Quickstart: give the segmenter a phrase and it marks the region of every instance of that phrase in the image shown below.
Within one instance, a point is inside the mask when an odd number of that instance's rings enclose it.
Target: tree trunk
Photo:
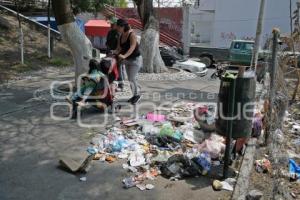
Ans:
[[[75,66],[75,80],[77,83],[77,78],[82,74],[88,71],[88,67],[89,61],[92,57],[92,45],[90,41],[80,29],[77,25],[71,8],[70,0],[52,0],[52,6],[53,10],[59,30],[62,36],[63,40],[65,40],[71,50]]]
[[[24,36],[22,26],[21,20],[20,18],[19,3],[17,0],[15,0],[15,5],[17,9],[17,15],[19,30],[19,36],[20,48],[21,64],[24,65]]]
[[[143,31],[141,39],[141,50],[143,58],[143,67],[142,71],[148,73],[160,73],[168,71],[164,63],[160,54],[159,47],[159,29],[158,22],[154,15],[153,10],[153,0],[138,0],[134,2],[137,4],[138,8],[138,12],[142,22],[144,30]]]

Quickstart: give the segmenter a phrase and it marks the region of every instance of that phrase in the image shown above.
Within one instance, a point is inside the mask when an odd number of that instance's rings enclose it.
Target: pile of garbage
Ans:
[[[151,112],[144,115],[137,119],[122,119],[115,123],[114,127],[108,129],[105,133],[96,135],[92,140],[91,145],[87,148],[87,152],[92,155],[94,160],[111,163],[117,160],[123,160],[123,169],[132,173],[132,176],[128,177],[123,180],[124,188],[129,188],[136,187],[142,190],[151,190],[155,185],[148,183],[154,180],[160,175],[174,181],[187,177],[194,177],[202,175],[207,175],[210,171],[213,165],[220,165],[225,147],[225,139],[215,134],[206,134],[200,130],[199,124],[194,117],[194,109],[200,109],[205,110],[203,106],[193,103],[182,103],[171,108],[164,108],[159,110],[162,112]],[[206,107],[205,115],[201,120],[211,124],[213,120],[211,116],[214,109]]]

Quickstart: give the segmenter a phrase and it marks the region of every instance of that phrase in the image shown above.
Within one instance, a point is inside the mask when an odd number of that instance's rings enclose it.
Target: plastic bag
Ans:
[[[225,141],[223,137],[213,134],[210,138],[206,140],[201,144],[199,146],[199,151],[204,152],[206,152],[210,154],[211,158],[216,159],[214,158],[218,158],[221,153],[225,150],[226,145],[224,144],[224,140]]]
[[[201,153],[199,157],[196,158],[196,162],[202,167],[202,174],[204,175],[211,170],[211,158],[209,153],[207,152],[203,152],[205,153]]]

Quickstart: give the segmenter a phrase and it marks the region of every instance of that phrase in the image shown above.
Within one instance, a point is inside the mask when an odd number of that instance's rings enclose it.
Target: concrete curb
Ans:
[[[245,153],[242,163],[240,170],[241,168],[241,170],[238,176],[237,183],[235,187],[234,191],[232,195],[232,199],[235,200],[245,200],[248,191],[249,183],[249,178],[253,167],[255,151],[256,151],[256,147],[257,139],[255,138],[251,138],[248,143]]]

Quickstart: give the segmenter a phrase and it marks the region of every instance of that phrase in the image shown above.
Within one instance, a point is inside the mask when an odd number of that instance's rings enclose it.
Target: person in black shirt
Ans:
[[[134,96],[127,101],[131,103],[136,104],[141,98],[140,94],[138,90],[137,75],[142,66],[143,62],[139,47],[139,45],[137,41],[137,37],[133,30],[130,27],[127,21],[123,20],[124,19],[119,19],[117,22],[117,29],[120,34],[120,38],[118,43],[118,47],[116,51],[116,54],[117,52],[119,58],[125,66],[125,67],[130,84],[133,95]]]

